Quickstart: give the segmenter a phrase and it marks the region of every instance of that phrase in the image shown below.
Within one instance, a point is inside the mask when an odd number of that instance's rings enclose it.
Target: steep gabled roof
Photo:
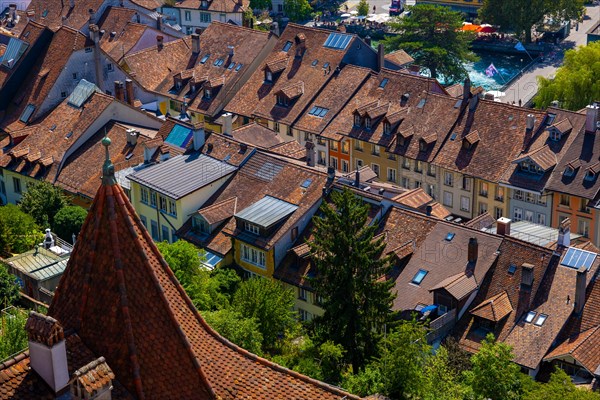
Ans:
[[[491,297],[475,307],[471,310],[471,314],[494,322],[498,322],[508,315],[513,309],[506,291],[504,291],[496,295]]]
[[[139,398],[248,399],[285,398],[322,399],[357,398],[336,388],[286,369],[250,353],[227,341],[206,324],[197,311],[153,242],[122,189],[116,182],[111,162],[107,159],[104,163],[102,184],[93,202],[49,311],[49,315],[57,319],[66,331],[74,329],[88,349],[104,357],[120,383]],[[103,145],[108,146],[110,141],[103,139]]]

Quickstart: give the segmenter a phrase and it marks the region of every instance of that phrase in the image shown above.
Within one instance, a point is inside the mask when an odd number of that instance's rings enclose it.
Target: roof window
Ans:
[[[241,64],[240,62],[235,69],[236,72],[238,72],[243,66],[242,62]]]
[[[34,112],[36,108],[36,106],[32,104],[28,104],[22,113],[20,119],[21,122],[26,123],[28,122]]]
[[[379,85],[379,89],[380,88],[384,89],[387,84],[389,80],[388,78],[384,78],[384,80],[383,78]]]
[[[586,172],[584,180],[589,181],[590,181],[594,180],[595,176],[595,173],[592,171],[590,170],[586,171]]]
[[[312,67],[314,67],[318,64],[318,60],[316,58],[311,64]]]
[[[330,63],[328,62],[327,62],[323,64],[323,68],[325,69],[329,67]]]
[[[73,131],[71,131],[64,137],[67,139],[71,138],[73,134]]]
[[[452,241],[453,237],[454,239],[455,233],[451,232],[450,232],[448,233],[447,234],[445,238],[446,241]]]
[[[452,133],[452,134],[450,138],[451,141],[454,141],[456,139],[457,135],[457,133],[456,132]]]
[[[420,285],[424,278],[428,273],[428,271],[423,269],[419,269],[419,270],[415,275],[412,280],[411,283],[418,285]]]
[[[537,313],[535,311],[531,311],[527,313],[525,317],[525,322],[527,323],[531,323],[535,317]]]
[[[289,51],[292,45],[292,42],[291,41],[287,41],[284,45],[282,51],[287,52]]]
[[[426,102],[426,99],[424,98],[420,100],[417,106],[417,108],[423,108]]]
[[[224,62],[224,60],[220,58],[219,58],[214,61],[213,65],[218,67],[222,65]]]
[[[350,35],[339,33],[331,33],[328,37],[323,45],[325,47],[340,50],[345,50],[353,37]]]
[[[563,174],[565,176],[570,177],[574,174],[574,170],[571,166],[567,166]]]
[[[228,70],[234,69],[232,68],[235,66],[235,62],[231,62],[228,67]]]
[[[207,55],[204,55],[202,59],[200,61],[201,64],[205,64],[210,56],[210,54],[205,54]]]
[[[326,115],[329,110],[325,108],[316,106],[314,106],[309,112],[308,114],[322,118]]]
[[[508,272],[510,275],[514,275],[515,271],[516,273],[517,266],[514,264],[512,263],[509,265]]]
[[[549,315],[544,314],[540,314],[534,324],[534,325],[538,326],[542,326],[546,320],[548,316]]]
[[[302,188],[307,189],[310,185],[312,183],[312,179],[306,179],[301,185]]]

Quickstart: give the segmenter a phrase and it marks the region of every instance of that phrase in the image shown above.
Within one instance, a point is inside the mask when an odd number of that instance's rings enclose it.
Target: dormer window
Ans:
[[[574,170],[571,166],[567,166],[564,171],[563,175],[569,177],[573,176],[574,172]]]
[[[246,221],[244,227],[245,225],[245,230],[252,233],[256,235],[258,235],[260,234],[260,230],[258,226],[249,222]]]
[[[361,118],[359,114],[358,113],[354,115],[354,126],[356,127],[360,127],[361,125]]]
[[[175,82],[175,86],[176,90],[181,90],[182,84],[183,83],[179,80],[178,80]]]
[[[591,171],[592,170],[587,170],[584,178],[586,181],[590,181],[594,180],[595,176],[595,172]]]
[[[468,150],[470,150],[472,146],[470,142],[466,140],[463,140],[463,141],[462,145],[463,149]]]
[[[201,0],[201,8],[208,8],[208,1],[206,0]]]
[[[388,121],[384,121],[383,126],[383,132],[385,135],[389,135],[391,132],[391,126],[389,122]]]
[[[371,119],[370,117],[366,117],[365,120],[365,129],[370,130],[371,128]]]
[[[204,98],[208,100],[209,99],[211,99],[211,94],[212,96],[211,89],[207,88],[204,91]]]
[[[425,140],[420,140],[419,143],[419,150],[423,152],[424,151],[426,151],[428,146]]]
[[[399,134],[397,136],[397,142],[399,146],[404,146],[405,144],[405,140],[404,136],[403,136]]]
[[[270,83],[273,81],[273,76],[271,71],[267,70],[265,70],[265,82]]]
[[[560,141],[562,137],[562,133],[556,129],[550,129],[549,134],[550,139],[554,141]]]
[[[289,102],[286,96],[280,94],[276,96],[277,101],[277,105],[287,107],[289,104]]]

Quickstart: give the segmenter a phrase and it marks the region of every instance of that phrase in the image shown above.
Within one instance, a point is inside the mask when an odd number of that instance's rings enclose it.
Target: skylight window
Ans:
[[[415,275],[412,280],[411,283],[418,285],[420,285],[424,278],[428,273],[428,271],[427,270],[419,269],[419,270]]]
[[[234,69],[232,68],[235,66],[235,62],[233,62],[228,66],[228,70]]]
[[[314,67],[318,64],[318,60],[316,58],[311,64],[312,67]]]
[[[546,320],[548,316],[549,315],[544,314],[540,314],[536,321],[535,321],[534,325],[538,326],[542,326]]]
[[[331,33],[326,40],[323,46],[335,49],[341,50],[345,50],[353,36],[339,33]]]
[[[312,183],[312,179],[306,179],[301,185],[302,188],[307,189],[310,185]]]
[[[379,88],[380,88],[384,89],[387,84],[389,80],[388,78],[384,78],[380,83]]]
[[[214,61],[213,65],[218,67],[222,65],[224,62],[224,60],[220,58],[219,58]]]
[[[329,109],[324,108],[322,107],[314,106],[309,112],[308,114],[322,118],[326,115],[329,110]]]
[[[527,323],[531,323],[535,317],[537,313],[535,311],[531,311],[529,312],[528,312],[525,318],[525,322]]]
[[[67,139],[71,138],[73,134],[73,131],[71,131],[64,137]]]
[[[324,69],[328,68],[330,64],[328,63],[330,62],[327,62],[323,64],[323,69]]]
[[[21,122],[26,123],[28,122],[34,112],[36,108],[36,106],[32,104],[28,104],[21,115],[20,120]]]
[[[42,16],[43,18],[47,17],[48,13],[49,13],[48,9],[46,9],[42,12]]]
[[[509,266],[508,271],[509,274],[514,275],[514,274],[516,271],[517,267],[516,265],[511,263]]]
[[[426,102],[426,99],[421,99],[418,104],[417,107],[418,108],[423,108]]]
[[[202,59],[200,61],[201,64],[205,64],[210,56],[210,54],[205,54],[207,55],[204,55]]]
[[[239,63],[235,69],[236,73],[237,72],[243,67],[243,64]]]
[[[450,232],[446,235],[445,240],[448,241],[452,241],[453,237],[454,239],[455,233]]]
[[[598,254],[573,247],[569,247],[566,254],[561,262],[561,265],[572,268],[577,270],[583,266],[588,270],[590,269]]]
[[[454,134],[453,132],[450,138],[451,141],[454,141],[456,139],[457,135],[458,134],[454,132]]]
[[[284,45],[282,51],[287,52],[289,51],[292,45],[292,42],[291,41],[287,41]]]

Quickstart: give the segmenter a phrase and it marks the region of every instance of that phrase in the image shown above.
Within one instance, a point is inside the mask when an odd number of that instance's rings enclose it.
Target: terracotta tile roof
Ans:
[[[17,70],[22,62],[31,51],[32,48],[38,44],[38,40],[40,41],[39,45],[43,45],[45,38],[51,36],[51,31],[46,30],[44,26],[33,21],[31,21],[26,23],[18,37],[21,40],[28,44],[28,47],[12,69],[4,67],[0,67],[0,87],[1,89],[16,70]],[[5,36],[0,34],[0,37],[5,38],[6,42],[10,41],[10,36]],[[20,20],[26,20],[24,17]]]
[[[458,98],[463,96],[463,86],[460,84],[453,84],[453,85],[446,87],[445,88],[446,92],[452,97]]]
[[[255,115],[259,117],[277,121],[291,126],[305,110],[308,105],[312,103],[315,97],[336,74],[336,68],[341,65],[343,59],[353,45],[356,36],[350,35],[350,41],[346,49],[342,50],[325,47],[324,44],[332,32],[327,30],[306,27],[290,23],[280,37],[271,53],[263,64],[259,67],[226,108],[230,112],[249,117]],[[300,82],[304,82],[303,94],[288,107],[278,106],[276,102],[276,96],[281,90]],[[273,83],[266,83],[264,67],[268,65],[279,65],[283,57],[291,57],[285,69],[273,75]],[[305,50],[302,57],[294,57],[299,46],[304,46]],[[283,51],[284,47],[289,41],[290,47],[287,52]],[[302,40],[299,35],[303,35]]]
[[[66,67],[71,55],[75,52],[83,49],[88,45],[86,37],[79,32],[67,27],[62,27],[55,32],[49,45],[42,51],[33,67],[18,90],[18,94],[8,108],[6,116],[0,123],[0,128],[10,133],[24,127],[39,117],[38,111],[57,81],[59,76]],[[24,122],[20,120],[25,108],[31,106],[35,107],[29,121]]]
[[[205,8],[201,7],[201,0],[183,0],[183,1],[175,3],[174,7],[179,8],[207,10],[208,11],[227,13],[242,13],[249,8],[249,0],[208,0],[208,7]]]
[[[481,283],[496,260],[498,256],[496,252],[500,246],[501,238],[458,225],[439,220],[417,246],[412,256],[397,278],[394,290],[399,294],[394,301],[393,310],[411,310],[420,305],[426,305],[433,304],[433,295],[430,291],[442,284],[452,286],[453,280],[445,281],[453,276],[456,281],[458,274],[472,275],[474,280],[458,280],[455,288],[457,295],[464,296],[464,292],[470,289],[474,290]],[[468,263],[467,256],[467,248],[470,238],[476,238],[478,243],[478,258],[474,264]],[[428,272],[419,285],[411,283],[420,269]],[[451,257],[446,255],[450,252],[456,255]],[[449,241],[448,234],[454,234]],[[403,229],[408,224],[402,224]]]
[[[261,148],[266,149],[279,145],[285,142],[278,133],[262,125],[256,123],[252,123],[231,131],[231,137],[237,141]]]
[[[566,340],[558,345],[555,349],[548,353],[544,359],[546,361],[550,361],[555,358],[559,358],[569,356],[573,358],[587,370],[594,375],[598,374],[598,369],[600,365],[600,326],[596,326]]]
[[[139,164],[144,163],[144,143],[154,140],[140,133],[135,146],[127,143],[127,132],[130,128],[117,122],[112,121],[101,128],[70,156],[64,162],[54,183],[72,193],[92,199],[100,184],[100,173],[96,166],[101,164],[105,158],[104,149],[99,145],[104,136],[108,134],[112,141],[112,157],[116,172]],[[157,140],[162,141],[158,136]]]
[[[544,113],[501,103],[473,97],[468,104],[453,130],[450,139],[446,141],[434,159],[434,163],[444,168],[483,179],[493,182],[498,182],[509,167],[511,162],[529,143],[534,134],[538,132],[544,120]],[[463,139],[476,130],[480,139],[474,146],[466,149],[463,145]],[[528,113],[536,116],[536,122],[534,128],[531,132],[526,130],[526,122]],[[474,110],[471,105],[477,104]]]
[[[198,210],[198,214],[202,216],[209,224],[216,224],[221,222],[232,217],[236,213],[237,209],[237,197],[233,197],[215,203],[209,206],[202,208]]]
[[[305,113],[299,117],[298,121],[293,125],[296,129],[317,134],[321,134],[326,127],[337,115],[355,93],[356,91],[371,74],[371,70],[366,68],[359,67],[351,65],[347,65],[341,70],[339,74],[335,74],[323,89],[306,109]],[[310,114],[315,107],[328,110],[324,116]]]
[[[400,67],[406,66],[406,65],[411,63],[415,60],[407,53],[404,50],[400,49],[399,50],[389,53],[385,55],[385,60],[389,62],[393,63]]]
[[[445,290],[457,300],[461,300],[472,293],[477,289],[478,285],[477,281],[473,275],[469,275],[461,272],[461,273],[455,275],[447,278],[442,281],[429,290],[430,292],[441,289]]]
[[[80,109],[68,104],[68,97],[49,114],[37,123],[28,128],[26,138],[12,148],[12,152],[19,156],[14,158],[6,154],[0,157],[0,166],[37,179],[43,179],[54,182],[59,167],[67,151],[110,105],[115,100],[111,97],[100,93],[93,93]],[[34,163],[30,163],[20,155],[40,152],[40,159]],[[54,162],[49,165],[50,160]]]
[[[324,131],[323,136],[330,137],[338,135],[349,136],[359,140],[383,146],[387,151],[414,159],[427,160],[432,158],[453,124],[459,111],[452,107],[457,101],[447,96],[435,95],[428,91],[444,92],[437,83],[430,79],[384,69],[380,73],[372,75],[358,90],[338,115]],[[354,126],[354,115],[356,111],[364,117],[367,113],[377,115],[371,122],[371,129],[366,129],[363,123],[361,127]],[[426,136],[431,143],[437,143],[420,152],[419,139]],[[397,133],[413,137],[402,145],[398,142]],[[390,133],[384,133],[384,121],[390,122]],[[389,105],[384,115],[380,113]]]
[[[511,185],[541,192],[551,180],[550,178],[555,175],[561,177],[563,170],[554,168],[560,160],[573,162],[573,169],[576,169],[580,164],[579,158],[573,154],[568,157],[574,157],[567,160],[563,159],[567,155],[567,151],[583,129],[585,124],[585,115],[568,111],[550,108],[546,111],[556,115],[555,120],[560,118],[563,121],[568,120],[574,128],[564,134],[560,141],[556,141],[551,138],[547,122],[549,117],[546,117],[546,123],[542,131],[533,137],[521,154],[516,157],[518,160],[523,158],[528,154],[534,154],[537,160],[532,160],[547,171],[542,175],[528,173],[521,170],[516,162],[509,166],[501,181]]]
[[[33,11],[35,20],[55,31],[61,28],[61,26],[67,26],[79,31],[88,24],[90,15],[88,9],[99,10],[105,0],[83,0],[74,2],[75,7],[71,8],[69,1],[53,0],[32,0],[27,7],[28,12]]]
[[[247,158],[251,156],[256,149],[254,146],[240,142],[219,134],[212,133],[207,138],[205,144],[202,149],[202,153],[223,161],[235,166],[239,166],[244,163]]]
[[[281,88],[279,92],[290,100],[294,100],[304,94],[304,82],[302,81],[298,81],[300,82],[295,82]]]
[[[338,399],[342,397],[357,398],[338,389],[279,366],[246,351],[226,340],[209,327],[199,314],[156,247],[120,186],[106,183],[98,190],[48,314],[59,320],[65,329],[75,329],[83,342],[97,353],[103,355],[120,383],[139,397],[149,394],[157,398],[167,398],[176,393],[179,398],[275,398]],[[281,184],[281,178],[290,178],[287,173],[281,173],[272,182]],[[315,182],[314,191],[320,191],[320,185]],[[303,174],[294,168],[293,176]],[[114,304],[112,308],[106,309],[106,303]],[[243,181],[253,180],[246,176]]]
[[[162,47],[154,46],[125,56],[124,61],[136,80],[147,90],[160,93],[162,95],[182,101],[186,98],[189,104],[189,111],[201,113],[213,117],[220,113],[232,95],[244,82],[242,78],[264,49],[274,44],[273,34],[219,22],[213,22],[200,35],[200,53],[195,55],[192,51],[191,36],[165,43]],[[193,88],[188,79],[192,80],[192,76],[199,79],[193,79],[195,83],[208,81],[207,87],[220,88],[212,91],[210,99],[206,99],[199,88]],[[183,73],[181,90],[176,89],[174,77]]]
[[[278,73],[284,70],[287,66],[290,57],[288,53],[282,53],[284,54],[279,54],[266,63],[265,68],[266,69],[273,73]]]
[[[53,346],[57,343],[64,339],[64,332],[57,320],[51,317],[32,311],[27,320],[25,327],[29,340],[32,340],[38,343],[44,344],[49,347]]]
[[[494,322],[499,322],[505,317],[513,311],[508,294],[504,291],[492,297],[471,309],[470,313],[475,316]]]
[[[431,214],[435,217],[442,219],[451,214],[445,207],[438,203],[421,188],[408,190],[392,198],[392,200],[400,204],[410,207],[423,213],[426,213],[428,205],[432,207]]]
[[[93,361],[74,372],[74,382],[70,384],[76,388],[75,393],[84,393],[92,398],[103,391],[101,390],[111,386],[112,380],[116,377],[106,362],[103,356],[98,359]]]
[[[160,7],[167,3],[163,0],[131,0],[132,4],[133,3],[149,10],[155,10]]]
[[[269,148],[269,151],[273,153],[282,155],[291,158],[298,160],[302,160],[306,158],[306,150],[304,146],[303,146],[295,140],[285,142],[278,145],[273,146]]]

